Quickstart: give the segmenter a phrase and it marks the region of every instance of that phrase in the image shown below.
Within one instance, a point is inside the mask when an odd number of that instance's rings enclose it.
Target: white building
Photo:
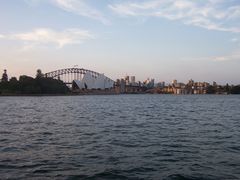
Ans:
[[[79,89],[100,89],[104,90],[105,89],[109,89],[113,87],[114,85],[114,81],[108,78],[103,74],[100,74],[100,75],[96,77],[92,76],[90,72],[88,72],[83,76],[82,80],[74,80],[73,83],[75,83]]]

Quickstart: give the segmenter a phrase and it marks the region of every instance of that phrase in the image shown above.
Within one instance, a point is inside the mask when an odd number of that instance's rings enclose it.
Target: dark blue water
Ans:
[[[133,179],[240,179],[240,96],[212,96],[208,95],[196,96],[152,95],[121,95],[117,96],[83,96],[61,97],[0,97],[0,179]]]

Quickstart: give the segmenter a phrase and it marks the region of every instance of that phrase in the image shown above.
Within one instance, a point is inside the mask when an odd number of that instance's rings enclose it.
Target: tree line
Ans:
[[[23,75],[20,76],[18,81],[16,77],[13,77],[9,80],[2,80],[0,83],[0,94],[20,94],[18,95],[25,94],[66,94],[69,92],[69,88],[63,83],[63,81],[45,77],[44,76],[41,71],[42,70],[37,70],[37,73],[35,78],[29,76]]]
[[[231,86],[227,84],[224,86],[213,86],[211,85],[207,87],[207,89],[206,93],[209,94],[240,94],[240,85],[234,85],[236,86],[232,85]]]

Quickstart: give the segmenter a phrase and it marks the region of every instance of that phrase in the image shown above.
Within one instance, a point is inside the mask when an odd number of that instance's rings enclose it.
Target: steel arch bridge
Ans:
[[[88,72],[89,73],[95,78],[96,78],[101,75],[100,73],[85,69],[81,68],[68,68],[64,69],[61,69],[46,73],[45,76],[46,77],[51,78],[58,79],[62,80],[65,84],[70,85],[72,85],[73,80],[82,80],[83,76]],[[109,80],[113,81],[113,80],[107,77]]]

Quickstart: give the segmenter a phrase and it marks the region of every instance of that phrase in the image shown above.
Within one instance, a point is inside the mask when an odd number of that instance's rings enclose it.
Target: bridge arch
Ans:
[[[45,72],[45,77],[51,78],[58,79],[62,80],[65,84],[70,85],[72,84],[73,80],[82,80],[83,76],[87,73],[89,73],[95,78],[96,78],[102,74],[94,71],[93,71],[81,68],[67,68],[65,69],[61,69],[53,71],[46,73]],[[109,80],[113,81],[113,80],[107,77]]]

